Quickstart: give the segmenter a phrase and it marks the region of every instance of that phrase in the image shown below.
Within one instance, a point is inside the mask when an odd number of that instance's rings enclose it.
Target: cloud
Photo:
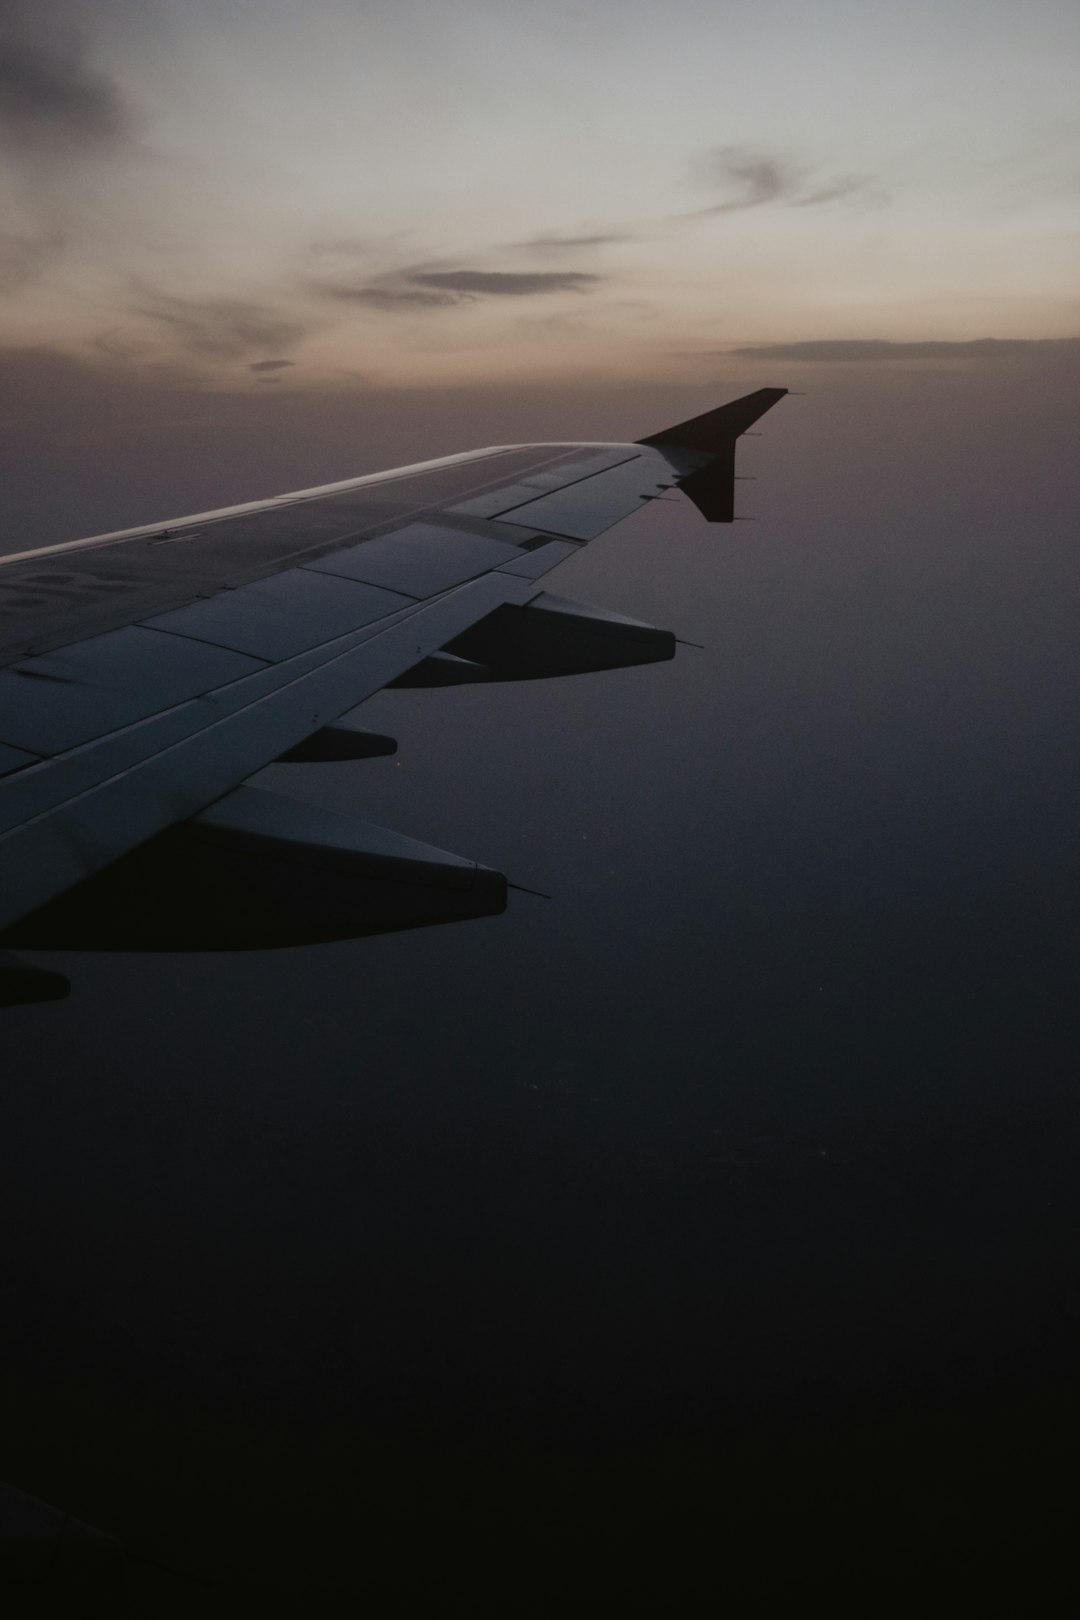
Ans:
[[[637,239],[634,233],[627,231],[610,231],[576,236],[542,235],[508,244],[513,248],[542,252],[570,250],[624,243]]]
[[[286,347],[298,341],[311,329],[311,323],[292,318],[249,300],[228,298],[199,300],[182,298],[162,292],[143,292],[135,312],[158,322],[168,330],[181,348],[196,356],[212,359],[242,359],[253,350]]]
[[[307,250],[313,258],[327,257],[361,258],[368,256],[372,251],[372,244],[368,239],[354,236],[348,236],[329,239],[324,239],[312,242]]]
[[[796,207],[811,207],[856,197],[862,200],[880,204],[888,201],[887,193],[874,187],[873,177],[866,174],[854,173],[840,176],[810,192],[791,198],[790,205]]]
[[[347,282],[316,282],[308,284],[327,297],[359,303],[389,313],[405,313],[454,307],[485,297],[521,297],[566,292],[586,292],[603,279],[598,275],[575,271],[496,272],[475,269],[431,270],[415,268],[403,270],[381,283],[360,286]]]
[[[525,296],[569,291],[582,292],[589,290],[602,279],[597,275],[571,271],[533,272],[492,272],[468,269],[451,271],[413,272],[408,279],[423,287],[459,293],[501,296]]]
[[[463,297],[450,292],[427,291],[405,286],[353,286],[346,283],[311,283],[313,289],[333,299],[359,303],[375,309],[393,313],[406,313],[420,309],[430,309],[455,306],[465,301]]]
[[[130,132],[130,115],[118,88],[106,77],[86,65],[76,43],[41,45],[28,38],[0,38],[0,131],[18,152],[62,150],[67,155],[113,148],[125,142]]]
[[[0,233],[0,291],[9,293],[17,291],[37,280],[50,263],[61,253],[65,245],[64,233],[58,229],[44,229],[33,235]]]
[[[285,368],[294,366],[296,362],[286,359],[269,359],[248,364],[248,369],[253,372],[260,373],[266,373],[275,372]]]
[[[854,172],[813,184],[810,172],[786,154],[746,145],[728,145],[716,148],[700,157],[694,165],[696,178],[727,193],[720,201],[696,212],[699,216],[731,213],[773,204],[804,208],[855,198],[880,203],[886,199],[884,193],[874,189],[873,176]]]
[[[0,292],[13,294],[41,280],[50,267],[77,247],[82,226],[98,221],[87,165],[105,162],[110,166],[135,150],[135,122],[126,99],[112,79],[88,63],[81,26],[87,9],[77,0],[0,0],[0,155],[8,164],[7,216],[0,226]]]
[[[742,358],[801,361],[835,362],[898,360],[940,360],[1001,358],[1052,346],[1057,347],[1080,344],[1080,339],[1043,340],[982,338],[977,340],[955,341],[815,340],[787,343],[750,345],[723,352]]]
[[[746,146],[724,146],[715,149],[698,162],[699,171],[713,183],[731,194],[704,212],[725,213],[756,207],[792,195],[802,184],[802,173],[788,160],[776,154]]]
[[[329,237],[321,237],[311,240],[303,251],[310,268],[309,273],[329,283],[346,285],[366,268],[369,275],[376,275],[387,265],[395,267],[416,254],[415,244],[409,245],[413,233],[403,229],[363,234],[352,233]]]

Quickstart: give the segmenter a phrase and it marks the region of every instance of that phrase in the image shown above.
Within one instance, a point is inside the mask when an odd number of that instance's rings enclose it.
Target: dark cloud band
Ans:
[[[449,271],[415,272],[407,279],[420,286],[457,293],[500,296],[525,296],[549,293],[587,291],[602,279],[597,275],[570,271],[532,272],[493,272],[469,269]]]
[[[521,297],[571,292],[582,293],[589,291],[604,279],[597,275],[574,271],[498,272],[467,268],[452,270],[426,270],[417,268],[398,272],[396,276],[382,284],[356,285],[346,282],[318,282],[312,284],[314,290],[334,299],[356,303],[389,313],[421,312],[453,307],[482,298]]]
[[[999,358],[1046,347],[1047,343],[1076,343],[1080,340],[985,339],[958,341],[813,340],[800,342],[743,346],[727,352],[741,358],[796,361],[843,362],[902,360],[939,360]]]
[[[463,301],[461,297],[449,292],[428,291],[406,286],[354,286],[347,283],[312,283],[312,290],[339,301],[350,302],[391,313],[407,313],[411,311],[452,307]]]

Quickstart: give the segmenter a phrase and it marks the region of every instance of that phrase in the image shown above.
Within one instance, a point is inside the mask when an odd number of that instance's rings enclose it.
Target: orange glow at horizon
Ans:
[[[174,368],[214,389],[394,386],[585,378],[695,380],[718,354],[753,345],[829,340],[914,342],[1067,337],[1080,329],[1080,242],[1074,205],[1080,129],[1073,107],[1080,14],[1057,0],[1036,0],[1019,20],[1009,6],[962,0],[954,6],[827,3],[811,9],[782,0],[754,11],[675,2],[535,8],[476,0],[451,8],[410,0],[390,10],[314,0],[301,17],[291,6],[106,0],[99,7],[11,5],[0,28],[1,346],[52,348],[110,368]]]

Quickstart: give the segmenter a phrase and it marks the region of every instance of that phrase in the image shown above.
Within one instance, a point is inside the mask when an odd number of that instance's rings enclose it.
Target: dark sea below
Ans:
[[[124,1540],[131,1614],[331,1614],[796,1613],[813,1601],[862,1615],[971,1612],[993,1594],[1024,1614],[1076,1602],[1080,1273],[1080,659],[1077,509],[1066,438],[1049,409],[1018,449],[1014,416],[984,412],[969,430],[944,383],[926,404],[911,375],[867,417],[862,395],[840,384],[784,406],[742,455],[752,523],[709,529],[689,506],[658,502],[549,577],[549,589],[659,623],[689,641],[673,663],[553,682],[384,694],[362,709],[366,724],[399,738],[398,755],[359,764],[272,768],[264,783],[476,858],[552,899],[515,894],[503,918],[268,955],[49,958],[75,981],[69,1002],[5,1012],[2,1098],[4,1458],[0,1474]]]

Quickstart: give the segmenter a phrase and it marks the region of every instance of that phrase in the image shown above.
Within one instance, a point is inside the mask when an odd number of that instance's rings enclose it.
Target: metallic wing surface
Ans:
[[[337,938],[502,910],[506,886],[501,873],[244,783],[272,762],[356,758],[393,749],[393,742],[361,732],[342,717],[380,689],[566,674],[671,658],[676,644],[668,632],[544,592],[543,576],[579,548],[675,485],[713,522],[733,520],[735,440],[787,391],[766,388],[637,443],[554,443],[494,447],[175,520],[10,555],[0,559],[0,948],[243,948]],[[0,955],[0,1004],[62,994],[60,976]]]

